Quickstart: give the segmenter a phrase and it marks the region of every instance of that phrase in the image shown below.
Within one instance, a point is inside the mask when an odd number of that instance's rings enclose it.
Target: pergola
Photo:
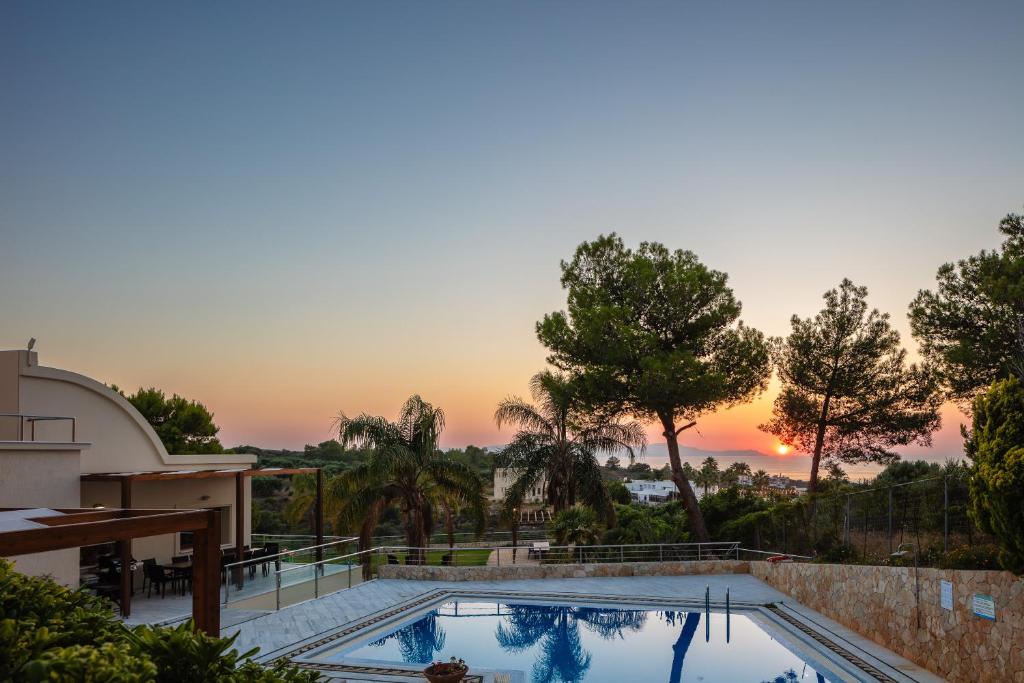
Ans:
[[[239,468],[208,470],[182,470],[83,474],[80,481],[103,482],[118,482],[120,487],[120,508],[127,510],[132,508],[133,483],[140,481],[174,481],[219,478],[235,478],[235,556],[240,562],[244,557],[244,482],[246,477],[263,476],[280,476],[302,474],[316,474],[316,494],[314,508],[314,530],[317,562],[323,559],[324,528],[323,515],[323,481],[322,468]],[[130,616],[132,587],[130,571],[122,571],[121,600],[121,611],[123,616]],[[122,567],[130,567],[130,543],[120,542],[119,547]],[[238,567],[233,578],[240,584],[244,581],[244,571]],[[219,567],[219,541],[218,537],[217,563]]]
[[[173,510],[79,509],[55,509],[60,515],[25,518],[44,527],[0,532],[0,550],[5,557],[73,548],[117,541],[125,548],[131,539],[191,530],[195,535],[193,550],[193,617],[196,628],[214,636],[219,636],[220,600],[220,522],[218,509]],[[124,577],[130,577],[129,564],[122,563],[122,597],[125,585]]]

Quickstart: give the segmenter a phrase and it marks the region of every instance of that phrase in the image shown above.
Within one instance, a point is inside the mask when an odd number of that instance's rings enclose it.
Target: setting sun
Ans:
[[[780,444],[776,446],[776,450],[777,454],[781,455],[785,455],[789,453],[790,449],[789,445],[784,444]]]

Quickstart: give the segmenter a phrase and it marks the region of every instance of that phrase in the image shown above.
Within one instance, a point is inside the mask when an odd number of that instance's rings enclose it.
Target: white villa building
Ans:
[[[28,350],[0,351],[0,508],[100,508],[180,509],[217,508],[221,510],[221,541],[224,548],[249,545],[251,526],[251,471],[257,457],[247,454],[181,455],[168,453],[152,427],[124,397],[94,379],[62,369],[40,366],[36,353]],[[16,557],[16,569],[32,575],[48,574],[64,585],[79,586],[79,550],[69,549]],[[176,533],[132,540],[131,556],[139,561],[151,557],[162,563],[189,552],[192,534]],[[0,512],[0,532],[40,525],[19,518],[19,512]]]
[[[494,501],[499,502],[504,501],[508,490],[515,481],[515,470],[508,468],[496,468],[494,472]],[[524,503],[533,505],[536,504],[543,504],[545,500],[546,478],[542,476],[527,493]]]
[[[677,496],[677,489],[675,484],[672,480],[662,481],[654,481],[642,480],[625,482],[625,485],[634,501],[644,505],[650,505],[662,503],[674,500]]]

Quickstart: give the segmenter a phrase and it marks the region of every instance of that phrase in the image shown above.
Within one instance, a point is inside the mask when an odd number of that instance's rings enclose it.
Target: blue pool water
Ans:
[[[464,658],[471,668],[522,672],[529,683],[601,683],[645,681],[724,683],[787,683],[799,681],[822,683],[829,680],[745,615],[734,613],[727,620],[726,614],[642,609],[597,608],[571,604],[555,605],[511,604],[454,600],[372,642],[329,654],[328,661],[372,660],[376,662],[420,664],[457,657]]]

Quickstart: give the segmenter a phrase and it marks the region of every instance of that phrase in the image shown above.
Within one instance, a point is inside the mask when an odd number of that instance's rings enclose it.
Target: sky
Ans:
[[[913,354],[905,310],[918,289],[932,286],[938,265],[999,244],[998,219],[1024,207],[1023,4],[1018,2],[705,3],[651,2],[386,2],[220,3],[4,2],[0,15],[0,348],[19,348],[34,335],[42,364],[67,368],[122,387],[154,386],[200,400],[215,413],[224,443],[296,448],[328,439],[337,412],[394,415],[405,398],[415,392],[447,410],[444,446],[503,443],[491,415],[501,397],[526,394],[528,379],[546,363],[533,326],[544,314],[565,307],[558,266],[580,242],[614,230],[631,246],[647,239],[694,251],[708,266],[728,272],[746,322],[773,336],[787,333],[789,316],[816,313],[823,293],[847,276],[870,289],[869,303],[889,313]],[[708,450],[772,450],[777,442],[757,428],[769,412],[776,385],[751,404],[704,417],[683,443]],[[966,419],[950,406],[932,449],[908,448],[939,459],[962,452],[958,425]]]

